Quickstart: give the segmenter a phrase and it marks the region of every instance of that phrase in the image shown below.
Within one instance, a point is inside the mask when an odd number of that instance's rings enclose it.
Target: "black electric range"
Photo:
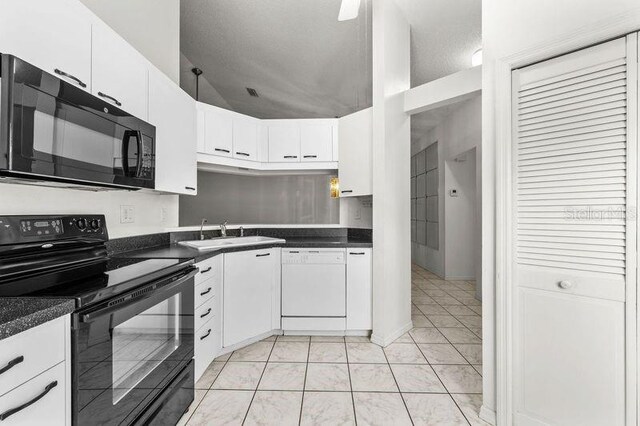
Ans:
[[[175,424],[193,399],[193,294],[194,276],[197,271],[192,260],[108,257],[105,243],[109,240],[104,215],[65,215],[61,216],[0,216],[0,297],[16,296],[66,298],[75,299],[76,309],[72,316],[72,423],[80,425],[107,424]]]

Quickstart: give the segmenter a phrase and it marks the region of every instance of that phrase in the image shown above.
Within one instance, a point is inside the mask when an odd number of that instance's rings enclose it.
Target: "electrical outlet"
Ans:
[[[160,221],[161,223],[165,223],[167,219],[168,212],[166,207],[161,207],[160,210]]]
[[[134,223],[135,221],[135,206],[127,205],[121,205],[120,208],[120,223]]]
[[[361,206],[359,205],[357,205],[354,211],[354,219],[359,220],[361,219]]]

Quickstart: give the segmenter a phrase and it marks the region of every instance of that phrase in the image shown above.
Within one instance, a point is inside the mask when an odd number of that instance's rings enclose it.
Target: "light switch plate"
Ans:
[[[121,205],[120,208],[120,223],[134,223],[135,221],[135,206],[127,205]]]

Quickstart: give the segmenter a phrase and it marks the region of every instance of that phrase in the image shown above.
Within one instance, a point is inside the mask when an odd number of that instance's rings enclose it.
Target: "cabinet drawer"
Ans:
[[[195,334],[194,356],[195,358],[195,377],[197,381],[204,372],[209,364],[215,359],[221,348],[221,332],[216,327],[216,323],[215,318],[212,318],[203,325]]]
[[[195,278],[195,285],[197,286],[201,283],[207,280],[216,279],[216,282],[221,282],[222,277],[223,273],[222,268],[222,263],[223,255],[218,255],[214,257],[197,263],[196,265],[199,269],[199,271]]]
[[[219,285],[215,279],[209,279],[199,284],[195,287],[194,294],[194,305],[196,308],[215,296],[219,296]]]
[[[66,412],[65,389],[67,385],[65,363],[61,362],[54,367],[33,378],[0,398],[0,416],[7,416],[2,421],[2,426],[21,425],[50,425],[54,426],[66,424]],[[11,414],[11,412],[27,404],[29,405]]]
[[[10,367],[0,375],[0,396],[5,393],[52,367],[65,359],[65,344],[71,344],[65,339],[66,331],[66,325],[65,318],[63,317],[38,326],[3,340],[0,345],[0,369]]]
[[[195,324],[194,329],[198,330],[207,322],[212,318],[221,315],[219,311],[216,307],[217,298],[215,297],[210,299],[195,309],[194,313],[195,319]]]

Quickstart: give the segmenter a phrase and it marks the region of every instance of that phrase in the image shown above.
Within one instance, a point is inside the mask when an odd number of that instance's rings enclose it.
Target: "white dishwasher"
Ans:
[[[302,248],[298,249],[282,249],[282,313],[283,321],[282,326],[284,331],[303,331],[346,330],[346,249],[319,248],[315,249]]]

